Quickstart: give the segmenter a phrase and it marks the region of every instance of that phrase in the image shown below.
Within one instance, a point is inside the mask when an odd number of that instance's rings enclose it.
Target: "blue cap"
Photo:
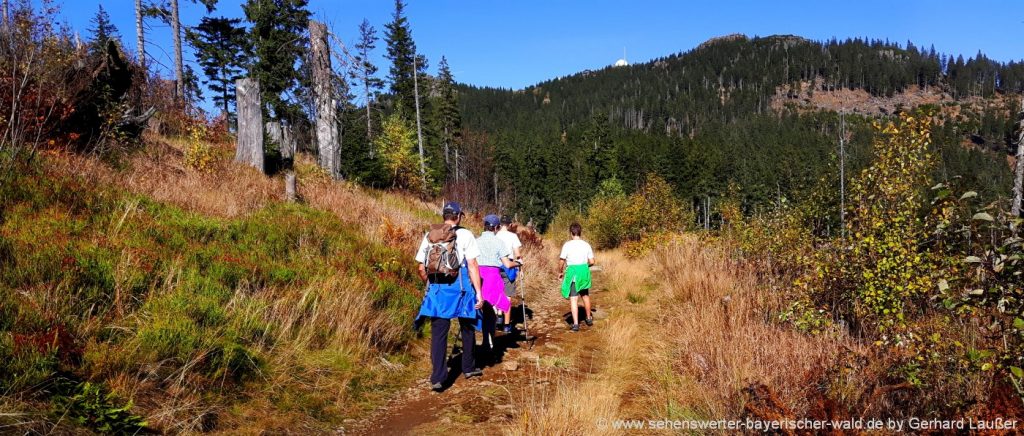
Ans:
[[[496,227],[500,225],[500,219],[497,215],[491,214],[489,214],[483,218],[483,221],[487,226]]]
[[[443,206],[442,214],[463,214],[460,204],[457,202],[448,202]]]

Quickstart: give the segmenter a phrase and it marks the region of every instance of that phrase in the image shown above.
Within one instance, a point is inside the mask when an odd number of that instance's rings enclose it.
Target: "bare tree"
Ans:
[[[179,13],[178,0],[171,0],[171,23],[174,47],[175,77],[175,99],[180,102],[184,100],[184,79],[182,55],[180,22]]]
[[[142,0],[135,0],[136,21],[137,37],[137,51],[138,61],[142,71],[146,71],[146,54],[145,50],[144,27],[143,17],[144,13],[142,4]]]
[[[1013,191],[1013,202],[1011,211],[1014,217],[1019,217],[1021,212],[1022,195],[1024,195],[1024,98],[1022,98],[1021,105],[1021,109],[1018,116],[1019,120],[1018,124],[1020,131],[1018,135],[1015,168],[1015,177]]]
[[[845,237],[845,165],[846,157],[845,142],[846,138],[845,115],[845,107],[840,114],[841,127],[840,130],[840,147],[839,154],[840,186],[840,226],[841,235]]]
[[[422,133],[422,128],[419,99],[418,86],[418,65],[417,67],[418,56],[414,56],[413,62],[414,84],[414,96],[416,119],[417,129],[418,149],[420,161],[420,166],[421,176],[424,182],[424,186],[426,186],[426,172],[424,151]]]

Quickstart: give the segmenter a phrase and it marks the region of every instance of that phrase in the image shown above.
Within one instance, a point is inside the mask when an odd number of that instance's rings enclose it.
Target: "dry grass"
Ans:
[[[233,148],[229,145],[211,144],[217,157],[210,171],[197,171],[184,164],[185,141],[152,136],[147,137],[147,147],[127,157],[119,169],[91,157],[68,153],[52,152],[47,167],[56,172],[82,175],[101,184],[115,184],[130,191],[204,215],[231,218],[256,211],[273,202],[283,201],[284,183],[282,176],[267,177],[252,168],[231,162]],[[296,163],[300,199],[315,208],[332,212],[344,221],[360,226],[373,242],[414,250],[426,222],[438,215],[440,207],[407,194],[367,190],[352,183],[331,180],[318,171],[315,163],[309,156],[300,155]]]
[[[664,341],[657,341],[654,356],[650,361],[655,373],[665,374],[667,383],[682,389],[667,389],[662,385],[648,385],[643,395],[654,400],[651,405],[662,412],[690,417],[735,418],[741,415],[743,404],[740,389],[755,383],[767,385],[779,398],[783,404],[799,416],[805,416],[810,406],[808,400],[817,380],[826,369],[832,367],[844,347],[854,347],[851,342],[837,337],[804,335],[766,319],[766,308],[776,306],[775,300],[782,296],[771,293],[768,287],[759,285],[754,276],[729,259],[724,253],[693,238],[686,238],[653,254],[658,263],[661,294],[652,302],[651,311],[659,310],[655,324],[665,332]]]
[[[528,386],[512,397],[523,412],[509,434],[606,434],[620,431],[595,425],[600,419],[721,419],[740,418],[746,400],[741,390],[754,383],[767,385],[786,408],[797,416],[806,416],[810,394],[816,381],[850,343],[836,338],[805,336],[765,319],[765,309],[774,305],[777,298],[758,285],[754,275],[737,265],[722,251],[685,236],[676,243],[658,250],[645,259],[630,260],[620,251],[599,252],[597,258],[603,272],[596,276],[595,306],[609,314],[608,320],[598,322],[591,338],[593,350],[568,350],[591,356],[592,373],[578,366],[575,371],[546,370],[534,375],[534,380],[552,380],[551,388]]]
[[[537,372],[528,384],[513,395],[517,410],[523,410],[513,428],[509,429],[509,434],[614,434],[615,430],[596,426],[601,420],[621,417],[621,404],[633,381],[645,377],[640,366],[642,348],[644,341],[643,325],[633,313],[613,307],[621,303],[633,280],[646,274],[640,265],[630,262],[620,252],[600,252],[597,258],[604,271],[595,277],[597,290],[592,297],[598,310],[613,311],[609,320],[596,323],[594,334],[575,346],[563,343],[568,349],[563,353],[571,363],[568,369],[552,367]],[[551,244],[540,259],[553,259],[543,264],[543,271],[550,271],[548,289],[558,289],[554,276],[558,248]],[[561,295],[549,290],[544,296],[561,300]],[[546,387],[543,381],[551,382],[551,387]]]

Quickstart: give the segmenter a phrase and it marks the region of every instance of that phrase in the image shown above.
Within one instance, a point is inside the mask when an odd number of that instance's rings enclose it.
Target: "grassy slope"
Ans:
[[[94,428],[103,424],[102,412],[134,399],[132,411],[160,430],[330,429],[345,418],[372,406],[392,388],[404,385],[410,374],[410,316],[419,300],[408,254],[418,227],[431,216],[426,204],[392,194],[372,193],[317,177],[308,164],[300,166],[301,191],[310,199],[304,204],[284,204],[275,198],[280,182],[224,162],[205,174],[182,168],[180,146],[158,141],[116,169],[87,158],[59,155],[46,157],[1,185],[0,199],[0,404],[19,412],[0,418],[0,423],[45,432],[56,422],[66,425],[79,415]],[[96,408],[62,398],[81,398],[82,387],[67,387],[86,379],[117,396],[95,401]]]

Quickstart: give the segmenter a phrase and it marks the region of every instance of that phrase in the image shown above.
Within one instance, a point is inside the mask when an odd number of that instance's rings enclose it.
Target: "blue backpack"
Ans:
[[[509,268],[504,265],[499,266],[507,278],[508,278],[509,282],[515,282],[518,275],[519,269],[518,267]]]

